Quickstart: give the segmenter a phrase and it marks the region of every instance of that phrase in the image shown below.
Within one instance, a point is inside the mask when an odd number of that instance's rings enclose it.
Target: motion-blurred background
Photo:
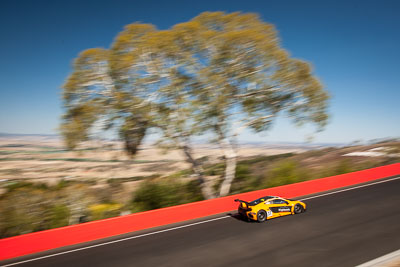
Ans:
[[[400,162],[398,86],[397,63],[400,59],[399,46],[399,3],[395,1],[245,1],[204,1],[196,3],[181,1],[86,1],[2,1],[0,10],[1,57],[0,115],[0,237],[6,237],[147,210],[339,174]]]

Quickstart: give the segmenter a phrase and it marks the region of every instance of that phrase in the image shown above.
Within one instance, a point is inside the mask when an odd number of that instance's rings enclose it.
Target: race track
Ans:
[[[113,243],[40,259],[38,257],[51,254],[48,252],[3,262],[2,264],[12,266],[36,266],[140,266],[275,266],[355,266],[396,250],[400,249],[400,178],[389,181],[355,189],[305,200],[308,206],[307,212],[303,214],[278,218],[262,223],[248,223],[237,218],[233,215],[208,222]],[[136,232],[123,237],[143,234]],[[67,251],[60,249],[51,253]],[[25,261],[36,258],[37,260]]]

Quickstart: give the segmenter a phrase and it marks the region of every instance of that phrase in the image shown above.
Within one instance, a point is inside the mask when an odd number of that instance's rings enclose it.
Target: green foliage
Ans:
[[[46,229],[58,228],[59,227],[66,226],[68,225],[68,221],[70,214],[69,208],[64,204],[56,204],[50,208],[50,219]]]
[[[107,183],[112,186],[115,185],[120,184],[126,182],[143,180],[148,179],[153,179],[158,178],[162,175],[158,174],[152,174],[154,175],[144,176],[137,176],[122,178],[112,178],[107,180]]]
[[[7,190],[10,192],[21,188],[25,188],[40,189],[44,190],[48,189],[48,188],[47,184],[43,183],[34,183],[23,181],[12,181],[14,182],[9,182],[6,186]]]
[[[213,164],[206,166],[205,167],[205,175],[212,176],[218,175],[222,175],[224,173],[225,167],[225,163],[216,163],[218,164]]]
[[[352,172],[356,170],[357,169],[353,166],[352,165],[350,161],[346,159],[342,159],[342,160],[338,162],[336,166],[334,167],[333,171],[334,175],[338,175],[347,173]]]
[[[32,187],[33,185],[33,183],[22,181],[12,181],[14,182],[10,182],[6,185],[6,189],[7,188],[9,192],[15,190],[19,188],[28,187]]]
[[[308,158],[317,157],[321,157],[333,151],[338,150],[334,148],[324,148],[326,149],[321,149],[308,151],[301,154],[303,156],[301,157]]]
[[[290,153],[285,153],[283,154],[274,155],[268,156],[258,156],[251,159],[239,161],[239,164],[252,164],[259,163],[261,162],[266,163],[280,159],[283,159],[291,157],[295,155],[296,154]]]
[[[168,176],[168,178],[172,179],[175,178],[182,178],[187,177],[193,174],[193,170],[191,169],[184,169],[186,170],[182,170],[174,173]]]
[[[251,170],[252,163],[249,163],[245,161],[241,161],[237,166],[236,169],[235,180],[232,186],[231,193],[233,194],[245,192],[254,190],[259,189],[259,184],[258,183],[259,179],[255,176],[253,174]]]
[[[72,182],[62,179],[57,183],[57,185],[55,187],[56,190],[60,190],[65,188]]]
[[[90,211],[90,215],[89,215],[91,220],[96,220],[109,218],[119,216],[121,211],[122,206],[121,204],[113,203],[104,203],[102,204],[95,204],[88,207],[89,211]]]
[[[182,204],[202,200],[202,196],[196,181],[188,182],[180,182],[175,179],[160,179],[162,180],[144,181],[134,194],[132,201],[132,209],[134,212],[150,210]]]
[[[325,176],[330,176],[343,174],[367,169],[399,162],[399,159],[393,158],[394,157],[389,157],[380,162],[370,159],[366,161],[358,162],[354,162],[349,159],[343,159],[336,163],[333,167],[329,168],[328,169]]]
[[[28,233],[68,225],[69,209],[64,205],[55,203],[54,200],[55,200],[51,194],[46,194],[46,190],[29,187],[19,187],[8,193],[0,199],[0,237],[5,237]]]
[[[89,189],[88,184],[61,180],[57,185],[51,187],[44,184],[28,183],[23,181],[10,183],[6,188],[9,190],[0,197],[0,237],[6,237],[59,227],[68,225],[71,217],[76,213],[76,206],[83,212],[93,203],[101,201],[101,192],[97,191],[96,194]]]
[[[249,176],[250,172],[250,165],[245,163],[241,163],[237,165],[236,170],[236,179],[237,181],[241,181],[245,179],[245,178]]]
[[[265,182],[264,183],[265,187],[273,187],[288,184],[299,182],[306,180],[308,176],[307,171],[299,167],[297,162],[290,160],[283,160],[276,163],[274,167],[266,174]]]
[[[75,149],[78,145],[79,142],[89,140],[89,130],[96,120],[99,112],[99,110],[95,103],[91,101],[86,102],[88,103],[80,103],[73,106],[68,109],[66,114],[63,117],[63,122],[60,128],[63,137],[66,142],[67,149]]]

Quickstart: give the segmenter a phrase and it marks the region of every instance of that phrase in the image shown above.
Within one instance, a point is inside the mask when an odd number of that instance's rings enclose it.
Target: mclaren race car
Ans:
[[[274,196],[265,196],[267,197],[262,197],[250,202],[245,201],[243,200],[235,199],[235,202],[240,202],[238,209],[238,213],[246,219],[248,219],[260,222],[264,222],[265,220],[287,215],[298,214],[306,211],[306,204],[300,201],[285,199],[280,197]]]

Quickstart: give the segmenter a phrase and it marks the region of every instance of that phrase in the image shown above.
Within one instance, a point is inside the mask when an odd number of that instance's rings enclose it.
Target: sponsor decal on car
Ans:
[[[292,210],[289,208],[279,208],[278,211],[281,212],[289,212]]]

